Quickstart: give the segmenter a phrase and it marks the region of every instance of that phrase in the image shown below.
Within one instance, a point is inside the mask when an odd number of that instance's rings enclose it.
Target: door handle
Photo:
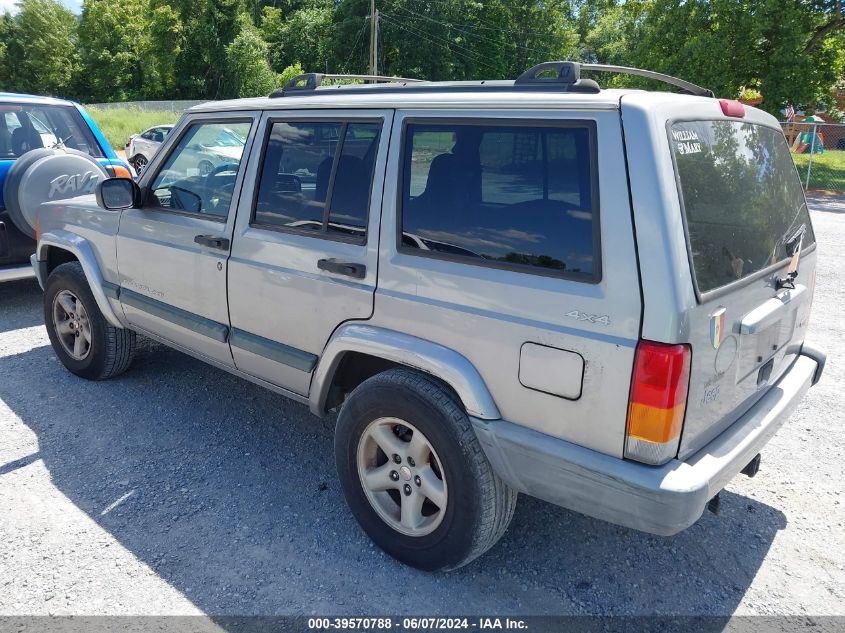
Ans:
[[[221,250],[229,250],[230,242],[228,238],[218,236],[206,235],[198,235],[194,237],[194,242],[200,245]]]
[[[318,269],[363,280],[366,274],[366,267],[364,264],[345,262],[341,262],[334,259],[321,259],[317,261]]]

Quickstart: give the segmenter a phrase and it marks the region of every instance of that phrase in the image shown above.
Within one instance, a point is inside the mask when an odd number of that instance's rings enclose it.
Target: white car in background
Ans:
[[[173,125],[168,124],[155,126],[148,129],[139,134],[132,135],[126,143],[125,151],[128,163],[135,169],[138,176],[161,145],[166,137],[172,129]]]
[[[213,172],[239,163],[240,157],[245,139],[230,128],[223,128],[210,136],[199,135],[185,150],[194,156],[197,175],[206,176]],[[130,138],[126,147],[126,157],[139,176],[163,142],[173,126],[168,124],[151,128]]]

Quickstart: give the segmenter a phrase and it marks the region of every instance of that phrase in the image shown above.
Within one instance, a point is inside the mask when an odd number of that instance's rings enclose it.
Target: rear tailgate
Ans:
[[[686,312],[688,327],[686,338],[693,350],[689,395],[679,451],[682,460],[712,440],[762,397],[797,358],[807,330],[815,275],[815,238],[801,185],[781,129],[742,119],[715,117],[711,120],[670,120],[667,126],[697,304]]]

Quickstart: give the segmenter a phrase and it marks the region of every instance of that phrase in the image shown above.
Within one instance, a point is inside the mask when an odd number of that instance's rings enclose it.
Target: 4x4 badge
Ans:
[[[726,308],[721,307],[710,315],[710,340],[714,349],[718,349],[721,343],[725,328],[726,312]]]
[[[605,325],[610,325],[610,317],[606,315],[596,315],[588,314],[577,310],[573,310],[566,313],[564,316],[576,319],[580,321],[584,321],[596,324]]]

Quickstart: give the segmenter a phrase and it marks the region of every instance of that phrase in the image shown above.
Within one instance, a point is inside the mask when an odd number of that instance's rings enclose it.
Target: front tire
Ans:
[[[44,302],[45,323],[52,346],[58,358],[69,371],[81,377],[91,380],[101,380],[110,378],[124,372],[130,366],[134,353],[136,338],[134,331],[111,326],[101,312],[91,291],[81,265],[77,262],[69,262],[56,267],[49,276],[45,285]]]
[[[340,481],[349,507],[364,530],[379,547],[403,563],[425,570],[455,569],[467,564],[493,546],[503,535],[513,516],[518,495],[497,476],[483,452],[466,414],[454,396],[433,379],[412,370],[394,369],[372,377],[357,387],[345,402],[338,419],[335,437],[335,454]]]

